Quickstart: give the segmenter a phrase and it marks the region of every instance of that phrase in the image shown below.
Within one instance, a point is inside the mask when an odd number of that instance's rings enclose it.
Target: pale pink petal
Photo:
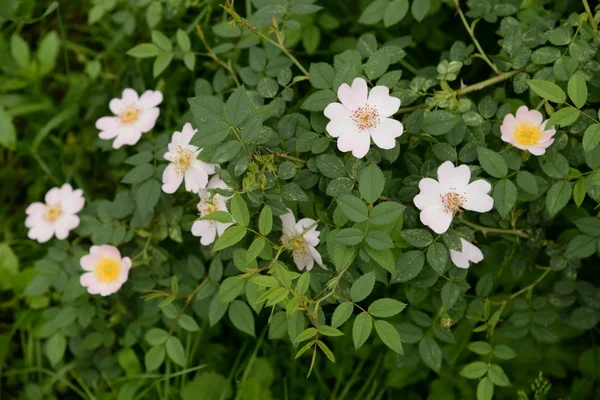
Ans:
[[[210,180],[207,186],[207,188],[218,188],[227,190],[231,190],[230,189],[221,179],[219,175],[214,175]]]
[[[551,139],[541,144],[535,146],[531,146],[526,149],[531,152],[534,155],[539,156],[544,154],[546,150],[554,141],[554,139]]]
[[[99,245],[100,254],[105,257],[118,261],[122,260],[121,259],[121,256],[120,251],[116,247],[109,245],[101,245],[100,247]]]
[[[472,211],[481,212],[489,212],[493,207],[493,198],[487,194],[491,189],[491,185],[484,180],[480,179],[469,184],[464,190],[464,194],[465,200],[462,204],[462,208]]]
[[[64,197],[61,203],[63,211],[66,213],[76,214],[84,207],[85,203],[85,199],[83,195],[83,190],[79,189],[74,190],[68,195]]]
[[[340,136],[345,134],[352,135],[356,135],[360,134],[355,122],[350,119],[342,119],[340,120],[333,120],[328,123],[326,127],[326,131],[328,132],[330,136],[336,138]]]
[[[474,263],[478,263],[484,259],[483,254],[479,248],[471,243],[461,238],[462,248],[462,252],[467,255],[469,261]]]
[[[55,224],[55,228],[56,236],[59,240],[63,240],[67,238],[69,234],[69,232],[79,226],[80,220],[78,216],[70,214],[63,214],[56,220]]]
[[[131,88],[127,88],[123,90],[121,99],[125,102],[129,104],[135,103],[137,102],[139,98],[137,92],[133,89]]]
[[[316,263],[321,267],[324,269],[327,269],[325,265],[323,264],[321,255],[320,254],[314,247],[310,246],[308,246],[308,249]]]
[[[226,229],[227,230],[231,225],[232,227],[233,223],[224,223],[216,222],[216,229],[218,236],[222,235]]]
[[[185,179],[185,189],[190,192],[197,193],[201,189],[205,189],[208,182],[208,175],[206,171],[197,165],[192,163],[184,175]]]
[[[418,209],[423,210],[429,207],[436,206],[441,206],[442,204],[441,198],[442,194],[442,188],[438,181],[430,178],[422,178],[419,183],[420,193],[414,197],[413,201],[415,205]]]
[[[336,102],[328,104],[324,111],[324,115],[331,120],[338,120],[351,117],[351,110],[345,106]]]
[[[301,249],[302,250],[297,250],[293,251],[293,258],[295,263],[300,271],[305,269],[309,271],[311,270],[314,264],[314,260],[309,254],[309,253]]]
[[[209,245],[215,241],[216,233],[216,228],[212,222],[204,220],[196,221],[193,223],[191,231],[194,236],[200,237],[200,241],[202,245]]]
[[[148,132],[153,129],[156,123],[157,118],[159,117],[160,111],[158,108],[153,108],[146,110],[140,114],[139,119],[135,124],[142,133]]]
[[[80,264],[82,268],[86,271],[95,271],[95,267],[99,261],[101,257],[100,254],[87,254],[89,255],[82,256],[80,259]]]
[[[118,117],[102,117],[97,120],[95,124],[96,128],[102,131],[106,131],[109,132],[118,130],[120,125],[120,121]]]
[[[385,149],[393,149],[396,144],[396,138],[402,135],[403,131],[403,125],[399,121],[389,118],[385,118],[380,120],[378,126],[374,128],[370,129],[370,134],[372,138],[374,143],[380,148]]]
[[[504,141],[512,144],[513,139],[514,137],[514,133],[516,129],[518,124],[516,118],[511,114],[507,114],[504,119],[502,124],[500,128],[502,136],[501,139]]]
[[[104,140],[108,140],[112,139],[116,137],[120,134],[121,128],[116,128],[118,129],[107,131],[103,131],[99,132],[99,138]]]
[[[123,129],[115,139],[112,145],[114,149],[118,149],[124,145],[135,145],[141,139],[142,133],[139,129],[137,129],[133,128],[127,129]]]
[[[353,156],[357,158],[363,158],[368,152],[370,148],[370,135],[366,132],[361,132],[357,134],[351,134],[347,133],[339,137],[337,141],[337,146],[340,151],[345,152],[352,151]]]
[[[28,232],[28,238],[37,240],[40,243],[44,243],[49,241],[54,235],[55,231],[54,226],[50,224],[45,221],[41,221],[32,227]]]
[[[141,107],[145,109],[149,109],[157,106],[162,103],[163,99],[163,94],[159,91],[146,90],[139,98],[138,103]]]
[[[431,228],[435,232],[439,234],[445,233],[450,226],[453,218],[453,214],[445,212],[443,206],[439,206],[429,207],[420,212],[420,219],[423,224]]]
[[[120,115],[125,108],[126,107],[122,100],[117,98],[113,98],[109,103],[109,108],[114,115]]]
[[[401,103],[399,99],[395,97],[389,96],[389,88],[384,86],[376,86],[372,88],[369,94],[367,104],[375,107],[377,110],[380,118],[384,118],[389,117],[396,113],[399,108]]]
[[[192,162],[192,166],[195,168],[199,168],[203,170],[208,174],[211,175],[215,173],[215,170],[216,164],[208,163],[195,159]],[[197,153],[196,156],[197,158]]]
[[[444,192],[462,192],[468,184],[471,176],[470,170],[467,165],[461,165],[455,168],[452,162],[446,160],[438,169],[438,180]]]
[[[282,222],[282,230],[284,234],[291,236],[293,236],[299,233],[301,233],[295,230],[296,221],[292,211],[288,209],[290,211],[287,213],[279,216]]]
[[[355,78],[351,87],[344,83],[340,86],[338,90],[338,97],[344,106],[351,110],[355,109],[366,104],[367,100],[368,89],[366,81],[362,78]]]
[[[162,187],[162,191],[169,194],[175,193],[181,184],[183,180],[183,174],[178,173],[177,168],[173,164],[169,164],[163,172],[162,179],[163,184]]]
[[[529,110],[526,106],[522,106],[517,110],[516,117],[517,122],[526,122],[535,125],[541,125],[543,120],[543,115],[539,111],[535,110]]]
[[[39,216],[45,212],[46,206],[44,203],[38,202],[34,202],[27,207],[26,211],[25,211],[27,215],[35,216]]]
[[[52,188],[46,193],[45,197],[45,201],[47,205],[52,205],[60,203],[62,199],[61,192],[60,188]]]
[[[30,215],[28,216],[27,216],[25,221],[25,225],[27,228],[31,228],[37,224],[43,217],[40,215]]]
[[[93,272],[87,272],[80,276],[80,284],[84,287],[92,288],[90,287],[95,286],[96,286],[97,281],[95,277]],[[94,293],[92,293],[88,288],[88,292],[91,294],[95,294],[98,292]],[[89,270],[87,271],[91,271],[93,270]]]
[[[452,262],[459,268],[465,269],[469,268],[469,259],[467,255],[465,253],[456,251],[454,250],[450,250],[450,254]]]

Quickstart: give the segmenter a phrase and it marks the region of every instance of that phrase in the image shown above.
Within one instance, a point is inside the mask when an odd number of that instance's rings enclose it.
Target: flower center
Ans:
[[[455,192],[452,191],[440,196],[441,196],[441,200],[444,206],[444,211],[447,213],[453,213],[459,210],[462,205],[466,199],[464,195],[462,196]]]
[[[94,274],[97,279],[100,283],[110,283],[115,281],[119,277],[121,270],[121,266],[119,262],[111,258],[102,257],[96,265]]]
[[[177,157],[174,163],[177,169],[180,173],[184,173],[189,167],[191,163],[192,159],[192,153],[188,150],[183,149],[179,149]]]
[[[62,214],[62,208],[59,204],[55,204],[57,205],[47,206],[43,218],[49,222],[53,222],[57,220]]]
[[[219,211],[219,210],[216,203],[216,195],[211,200],[209,196],[210,195],[206,195],[201,197],[201,201],[199,205],[198,204],[198,209],[200,217],[204,217],[204,216],[214,212]],[[214,221],[208,221],[206,222],[212,223],[216,222]]]
[[[138,119],[137,118],[139,113],[139,109],[134,107],[128,107],[120,116],[121,121],[124,123],[131,123]]]
[[[367,105],[365,105],[352,111],[351,118],[356,124],[359,130],[362,131],[367,129],[374,128],[379,124],[379,115],[378,110],[374,107]]]
[[[515,131],[514,137],[517,142],[523,145],[536,145],[539,141],[542,135],[542,131],[540,127],[526,122],[521,122],[517,127]]]

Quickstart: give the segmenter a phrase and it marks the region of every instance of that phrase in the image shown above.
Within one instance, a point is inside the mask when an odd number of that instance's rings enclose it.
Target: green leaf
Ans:
[[[153,77],[155,78],[159,76],[169,65],[171,62],[173,58],[173,54],[171,53],[162,53],[157,56],[153,65]]]
[[[370,219],[370,223],[376,225],[386,225],[395,222],[397,218],[401,216],[405,208],[402,204],[390,201],[381,203],[374,207],[371,212]]]
[[[371,231],[367,233],[366,239],[367,243],[370,247],[376,250],[381,250],[390,249],[394,247],[394,245],[390,237],[386,233],[379,231]]]
[[[506,387],[511,385],[510,381],[501,367],[497,364],[493,364],[489,369],[488,373],[488,377],[493,384],[499,386]]]
[[[222,211],[214,211],[199,218],[198,220],[204,220],[215,221],[223,223],[229,223],[233,221],[232,217],[228,212]]]
[[[544,99],[557,103],[564,103],[566,100],[566,96],[563,90],[557,85],[551,82],[537,79],[527,80],[527,82],[530,88],[537,94]]]
[[[368,307],[368,312],[375,317],[384,318],[391,317],[398,314],[404,310],[407,304],[401,302],[394,299],[387,298],[383,298],[375,301]]]
[[[364,232],[361,231],[355,228],[347,228],[338,232],[335,238],[335,242],[348,246],[353,246],[359,244],[363,240],[364,236]]]
[[[379,167],[375,164],[371,164],[364,168],[359,179],[359,190],[363,199],[372,204],[376,202],[379,197],[382,193],[385,185],[385,178]]]
[[[444,245],[439,242],[435,242],[429,246],[427,251],[426,256],[427,261],[433,270],[439,274],[442,275],[445,271],[448,265],[449,255],[448,251]]]
[[[213,247],[213,251],[218,251],[234,245],[243,239],[247,232],[245,227],[239,226],[231,226],[218,238]]]
[[[223,303],[231,303],[242,291],[244,286],[245,280],[237,276],[233,276],[226,279],[222,282],[219,288],[218,296],[218,300]]]
[[[195,322],[194,318],[189,315],[185,314],[184,314],[179,318],[178,323],[184,330],[191,332],[196,332],[200,330],[200,328],[196,321]]]
[[[185,351],[179,339],[173,336],[171,336],[165,344],[166,352],[169,357],[173,362],[182,367],[186,368],[186,360]]]
[[[177,43],[181,49],[185,52],[189,52],[191,49],[191,43],[188,35],[184,30],[180,29],[178,29],[176,33],[176,37]]]
[[[597,240],[594,236],[582,235],[581,234],[576,236],[568,243],[567,248],[565,252],[565,256],[571,258],[583,259],[592,256],[596,251],[597,246],[596,244]]]
[[[218,301],[218,296],[214,296],[209,305],[208,316],[209,314],[209,323],[211,327],[215,325],[224,315],[227,310],[228,310],[229,304],[221,303],[223,302]]]
[[[153,328],[146,333],[145,338],[145,339],[150,345],[155,346],[160,345],[165,343],[169,337],[169,334],[165,331],[161,329]]]
[[[143,182],[151,177],[154,173],[154,169],[152,165],[148,164],[142,164],[135,167],[131,170],[122,178],[121,182],[128,184],[137,184]]]
[[[356,222],[360,222],[364,221],[368,219],[368,210],[365,204],[359,199],[351,195],[344,195],[337,198],[337,202],[338,206],[345,216],[352,221]]]
[[[432,234],[428,230],[422,229],[408,229],[402,231],[401,234],[402,239],[412,246],[417,247],[427,247],[432,243],[433,239]]]
[[[318,332],[323,335],[325,336],[329,336],[333,337],[340,336],[344,335],[344,333],[337,329],[333,327],[325,325],[320,325],[318,328]]]
[[[271,232],[273,223],[273,219],[272,212],[271,208],[267,205],[265,205],[260,213],[258,225],[260,233],[266,236]]]
[[[364,344],[370,335],[373,325],[371,316],[366,312],[361,312],[355,319],[352,332],[353,340],[356,351]]]
[[[11,35],[10,42],[10,47],[11,55],[16,64],[22,69],[26,69],[29,67],[30,57],[31,59],[30,49],[28,44],[19,33],[16,32]]]
[[[334,70],[332,66],[328,64],[323,62],[317,63],[311,63],[309,71],[310,82],[314,88],[321,89],[331,89],[333,85]]]
[[[508,168],[504,159],[501,155],[492,150],[482,147],[477,148],[478,159],[483,169],[490,175],[497,178],[502,178],[506,176],[508,172]]]
[[[191,145],[202,147],[215,145],[221,143],[229,134],[229,125],[222,121],[215,121],[202,125],[202,129],[197,132],[194,136],[190,142]]]
[[[480,355],[487,355],[492,352],[492,348],[490,344],[486,342],[480,341],[475,341],[477,342],[472,342],[467,345],[468,349],[473,352]]]
[[[335,363],[335,357],[333,353],[327,346],[325,343],[319,340],[318,342],[317,340],[317,344],[319,347],[327,357],[329,360]]]
[[[389,27],[394,25],[399,22],[405,17],[407,13],[409,8],[409,4],[408,0],[392,0],[388,5],[385,11],[384,18],[384,23],[385,27]]]
[[[321,33],[320,28],[313,24],[311,24],[304,27],[302,37],[302,43],[305,50],[307,54],[313,54],[317,49],[321,40]]]
[[[161,186],[159,182],[154,179],[150,179],[143,183],[140,187],[136,195],[136,203],[140,211],[144,214],[148,213],[153,210],[156,205],[157,204],[161,194]]]
[[[493,351],[494,357],[496,357],[502,360],[509,360],[517,357],[518,356],[516,352],[515,352],[509,347],[506,345],[500,344],[495,347]]]
[[[236,193],[231,199],[230,204],[231,210],[231,214],[236,222],[244,227],[248,226],[250,220],[249,211],[247,206],[242,196]]]
[[[434,339],[430,337],[423,337],[419,343],[419,353],[424,363],[430,368],[439,374],[441,366],[442,360],[442,353],[440,347]]]
[[[579,207],[580,207],[584,200],[587,192],[587,182],[585,177],[581,177],[574,185],[573,196],[574,201],[578,208]]]
[[[363,68],[367,77],[372,80],[377,79],[385,73],[389,67],[390,63],[390,58],[388,48],[381,48],[371,56],[365,64]]]
[[[333,91],[329,90],[321,90],[312,94],[302,103],[301,108],[305,110],[312,111],[323,111],[327,105],[336,101],[337,100],[337,96]]]
[[[447,310],[451,309],[457,302],[461,293],[459,287],[453,282],[448,281],[442,288],[441,295],[442,303]]]
[[[254,337],[255,335],[255,326],[254,317],[251,309],[246,303],[239,300],[234,300],[229,307],[228,314],[229,318],[233,324],[237,329],[250,335]]]
[[[554,216],[563,208],[564,208],[570,199],[572,194],[572,188],[570,183],[566,181],[559,181],[551,186],[547,193],[546,198],[546,208],[550,215],[550,216]]]
[[[375,281],[375,275],[372,271],[358,278],[353,284],[350,292],[350,296],[353,302],[359,302],[365,299],[372,291],[374,287]]]
[[[469,364],[462,368],[459,374],[464,377],[470,379],[476,379],[480,378],[485,375],[488,371],[488,364],[480,361],[478,361]],[[491,352],[491,347],[490,350]]]
[[[543,155],[537,158],[541,167],[545,174],[552,178],[557,179],[561,179],[566,178],[569,172],[569,163],[567,159],[561,154],[556,151],[550,150]]]
[[[378,264],[393,275],[395,275],[396,271],[395,264],[395,259],[394,255],[390,249],[376,250],[368,244],[365,248],[368,255]]]
[[[519,171],[516,178],[517,184],[520,188],[529,193],[535,195],[537,194],[539,190],[538,186],[537,181],[534,175],[527,171]]]
[[[262,237],[258,236],[260,237],[256,237],[248,249],[248,250],[246,254],[246,263],[249,264],[258,257],[258,255],[262,252],[265,247],[267,243],[266,239]]]
[[[317,332],[317,328],[311,327],[306,329],[297,336],[293,341],[295,343],[300,343],[316,336]]]
[[[584,233],[597,237],[600,237],[600,219],[596,217],[586,217],[575,220],[575,224],[579,230],[580,230]]]
[[[425,17],[429,11],[431,6],[431,0],[420,0],[416,1],[412,2],[411,12],[416,21],[421,22]]]
[[[172,51],[172,44],[170,39],[161,32],[157,30],[152,30],[151,33],[152,42],[158,46],[160,48],[165,51],[170,52]]]
[[[446,133],[450,131],[461,119],[458,115],[447,111],[441,110],[437,110],[428,113],[424,116],[423,120],[422,129],[427,133],[434,136],[441,135]],[[416,2],[412,4],[414,8]]]
[[[399,354],[403,354],[402,342],[397,330],[388,322],[384,320],[375,320],[375,329],[378,335],[385,345],[387,346],[395,352]]]
[[[423,331],[418,327],[410,323],[400,323],[397,327],[401,339],[404,343],[408,343],[413,344],[419,342],[423,337]]]
[[[578,71],[569,79],[568,84],[568,93],[569,97],[575,106],[580,109],[584,106],[587,100],[588,95],[588,91],[585,79],[582,72]]]
[[[332,316],[331,321],[331,326],[336,328],[340,326],[346,322],[350,317],[353,313],[354,307],[353,303],[349,302],[345,302],[338,305],[335,310]]]
[[[477,296],[481,297],[485,297],[489,296],[493,288],[494,282],[493,274],[487,273],[482,276],[477,283],[476,288],[476,292]]]
[[[488,377],[483,377],[485,378],[481,379],[477,387],[477,400],[492,400],[494,391],[494,385]]]
[[[160,50],[155,44],[151,43],[143,43],[138,45],[137,45],[127,51],[127,55],[138,58],[144,58],[155,57],[160,54]]]
[[[493,192],[494,206],[498,211],[502,217],[506,217],[510,212],[516,204],[517,196],[517,189],[511,181],[507,179],[503,179],[497,183],[495,187]]]
[[[225,108],[225,115],[227,120],[233,125],[240,125],[245,119],[249,112],[250,101],[247,95],[245,88],[242,86],[235,90],[226,103]]]
[[[402,282],[406,282],[416,277],[421,271],[423,267],[425,260],[424,254],[420,251],[413,250],[405,253],[400,256],[396,262],[396,277],[393,281]]]
[[[139,361],[136,354],[132,348],[127,347],[122,349],[118,352],[118,361],[121,368],[125,371],[127,376],[134,376],[140,373],[141,369]]]
[[[600,124],[594,123],[587,128],[584,134],[583,139],[583,148],[585,152],[589,152],[595,149],[600,143]],[[1,107],[0,110],[1,113]]]
[[[165,358],[165,346],[161,345],[157,346],[151,347],[145,355],[144,361],[145,361],[146,370],[149,372],[158,369],[162,364]]]
[[[15,285],[13,282],[19,273],[19,260],[11,248],[7,243],[0,243],[0,275],[2,278],[0,281],[0,291],[12,289]],[[48,278],[44,276],[40,276],[40,279],[48,280]]]
[[[345,171],[345,167],[343,163],[340,158],[334,155],[330,154],[323,154],[316,158],[316,162],[317,166],[320,172],[325,176],[332,179],[344,177],[346,175]]]
[[[363,11],[360,16],[358,22],[365,25],[373,25],[383,20],[388,4],[388,0],[375,0],[368,5]]]
[[[560,125],[558,126],[564,127],[573,124],[578,118],[580,114],[578,110],[574,108],[570,107],[564,107],[553,114],[548,121],[546,126],[551,127],[555,125]]]
[[[13,123],[11,115],[7,113],[3,106],[0,105],[0,146],[1,146],[14,151],[16,148],[17,140],[16,133],[16,129]]]
[[[67,345],[67,341],[63,334],[57,332],[46,342],[45,347],[45,353],[51,365],[54,366],[58,364],[63,358]]]

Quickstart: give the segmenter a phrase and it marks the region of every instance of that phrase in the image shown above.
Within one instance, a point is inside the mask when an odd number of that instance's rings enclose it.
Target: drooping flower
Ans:
[[[288,213],[281,215],[283,234],[281,238],[282,244],[292,251],[294,261],[300,271],[305,269],[309,271],[313,268],[315,262],[320,266],[325,269],[320,253],[315,248],[320,242],[319,237],[320,233],[317,229],[315,220],[308,218],[300,219],[297,223],[291,209]]]
[[[501,139],[506,142],[520,149],[528,151],[536,156],[543,155],[548,147],[554,142],[555,128],[550,129],[546,129],[547,120],[543,121],[543,116],[538,110],[530,110],[525,106],[521,106],[517,111],[515,116],[511,114],[506,115],[501,126]]]
[[[438,181],[430,178],[421,179],[419,183],[420,193],[414,197],[413,201],[417,208],[421,210],[420,217],[421,222],[429,227],[435,232],[439,234],[447,231],[456,212],[461,212],[461,208],[478,212],[486,212],[491,210],[493,206],[493,199],[487,194],[491,189],[491,184],[481,179],[469,183],[471,175],[469,167],[465,165],[455,166],[448,160],[437,169]]]
[[[190,123],[186,123],[181,132],[177,131],[173,134],[171,141],[168,145],[168,152],[164,154],[164,158],[171,163],[164,170],[162,178],[163,182],[162,189],[165,193],[174,193],[185,179],[185,189],[196,194],[201,189],[205,189],[210,175],[215,173],[215,165],[198,160],[197,158],[203,149],[193,145],[189,144],[193,136],[197,131]]]
[[[217,188],[231,190],[221,179],[218,175],[214,175],[209,181],[206,189],[200,189],[198,193],[200,200],[197,206],[200,218],[213,212],[218,211],[228,212],[227,205],[227,201],[230,197],[225,197],[219,194],[211,195],[207,189],[213,189]],[[233,223],[226,223],[210,220],[200,220],[194,222],[192,226],[191,231],[194,236],[200,237],[200,241],[202,245],[210,245],[215,241],[216,237],[221,235]]]
[[[103,245],[99,246],[92,246],[88,255],[81,257],[80,262],[81,267],[87,272],[80,276],[80,281],[81,285],[87,288],[88,293],[93,294],[99,294],[102,296],[107,296],[118,291],[127,280],[132,263],[130,257],[122,257],[119,251],[116,247],[108,245]]]
[[[112,146],[117,149],[124,145],[135,145],[140,139],[143,133],[150,131],[155,125],[157,119],[160,113],[158,106],[163,101],[163,94],[159,91],[146,90],[139,98],[136,91],[130,88],[122,90],[122,98],[115,98],[110,101],[109,106],[111,111],[115,116],[102,117],[96,121],[96,128],[100,130],[99,137],[106,140],[114,139]]]
[[[338,89],[338,97],[341,103],[330,103],[324,110],[325,116],[331,120],[326,127],[327,132],[334,138],[338,138],[337,145],[339,150],[343,152],[352,151],[353,157],[362,158],[368,153],[372,139],[376,146],[383,149],[391,149],[395,147],[396,143],[395,139],[403,134],[403,127],[402,123],[390,117],[397,112],[400,106],[400,100],[389,95],[389,89],[384,86],[375,86],[369,93],[366,81],[361,78],[355,78],[351,86],[344,83]]]
[[[478,263],[483,260],[483,254],[480,249],[471,243],[461,238],[462,247],[461,251],[450,250],[450,254],[452,262],[458,267],[464,269],[469,268],[470,262],[474,263]]]
[[[45,203],[37,202],[30,204],[26,210],[27,217],[25,221],[25,226],[29,228],[28,237],[42,243],[49,241],[54,235],[60,240],[66,239],[71,231],[79,226],[80,220],[76,214],[84,207],[85,201],[82,190],[78,189],[74,190],[70,184],[64,184],[62,187],[50,189],[45,196]]]

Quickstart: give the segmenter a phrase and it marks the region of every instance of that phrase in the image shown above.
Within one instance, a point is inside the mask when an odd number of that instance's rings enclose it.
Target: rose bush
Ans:
[[[6,0],[0,7],[0,179],[2,183],[0,263],[0,395],[8,398],[163,399],[376,399],[404,397],[418,399],[598,399],[600,351],[596,346],[600,308],[598,256],[600,252],[600,114],[599,11],[586,1],[504,0],[322,0],[120,0],[40,3],[33,0]]]

